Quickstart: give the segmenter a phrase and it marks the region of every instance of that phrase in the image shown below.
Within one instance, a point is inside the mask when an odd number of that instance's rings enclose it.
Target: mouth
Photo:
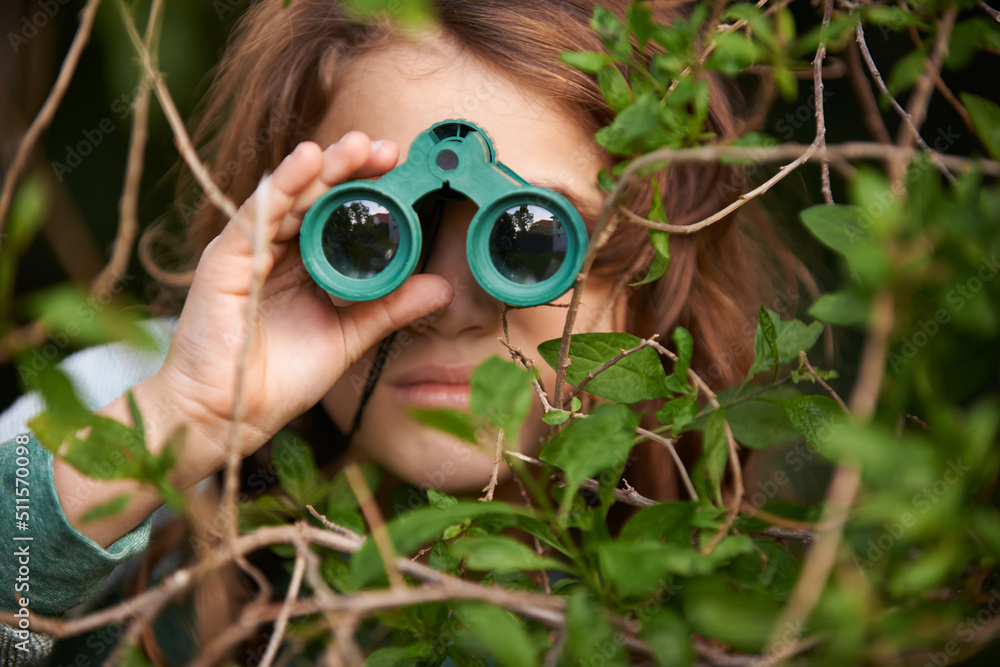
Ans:
[[[472,366],[450,366],[426,365],[405,372],[395,379],[392,385],[394,395],[399,402],[410,406],[427,409],[450,408],[465,411],[469,408],[470,385]]]

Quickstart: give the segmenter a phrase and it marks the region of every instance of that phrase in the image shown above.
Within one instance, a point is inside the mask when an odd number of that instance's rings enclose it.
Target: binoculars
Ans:
[[[300,249],[305,266],[315,281],[326,291],[344,300],[359,301],[377,299],[397,289],[415,270],[422,253],[422,228],[417,206],[429,195],[452,201],[470,199],[478,208],[467,229],[466,252],[470,269],[480,286],[497,300],[516,306],[540,305],[558,298],[570,288],[581,268],[588,239],[586,228],[577,210],[561,194],[530,184],[497,160],[496,151],[486,132],[475,124],[460,119],[439,122],[417,136],[410,148],[407,160],[377,180],[357,180],[335,186],[321,196],[305,214],[300,234]]]

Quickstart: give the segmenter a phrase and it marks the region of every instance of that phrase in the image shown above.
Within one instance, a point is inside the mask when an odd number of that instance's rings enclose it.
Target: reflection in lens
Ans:
[[[374,277],[388,266],[398,249],[400,236],[398,223],[388,209],[376,202],[365,200],[354,200],[343,203],[332,212],[322,231],[322,247],[327,260],[336,271],[351,278],[365,279]]]
[[[539,206],[528,204],[523,204],[508,209],[497,219],[491,231],[489,245],[492,262],[501,275],[513,282],[525,285],[538,283],[552,277],[561,265],[567,252],[567,233],[564,225],[553,213]]]

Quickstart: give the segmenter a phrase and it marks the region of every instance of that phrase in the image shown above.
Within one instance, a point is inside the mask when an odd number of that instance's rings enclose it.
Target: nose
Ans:
[[[499,327],[501,306],[495,299],[483,290],[472,274],[466,254],[466,240],[470,222],[477,209],[474,203],[467,201],[449,202],[444,206],[442,217],[436,234],[432,234],[428,225],[424,229],[424,251],[428,253],[424,272],[440,275],[452,284],[455,296],[453,301],[435,316],[430,327],[442,335],[452,337],[469,334],[476,335],[493,335]]]

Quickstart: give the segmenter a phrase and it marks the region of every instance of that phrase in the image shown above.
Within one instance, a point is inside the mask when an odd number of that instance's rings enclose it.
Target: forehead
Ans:
[[[455,118],[469,120],[486,129],[496,147],[499,160],[533,184],[562,190],[580,205],[585,216],[600,207],[601,195],[596,186],[596,175],[602,164],[601,155],[583,122],[547,97],[501,74],[442,39],[427,39],[414,43],[394,42],[352,59],[338,74],[332,104],[313,138],[324,146],[336,141],[348,131],[361,130],[374,139],[393,139],[400,147],[402,162],[414,137],[438,121]]]

